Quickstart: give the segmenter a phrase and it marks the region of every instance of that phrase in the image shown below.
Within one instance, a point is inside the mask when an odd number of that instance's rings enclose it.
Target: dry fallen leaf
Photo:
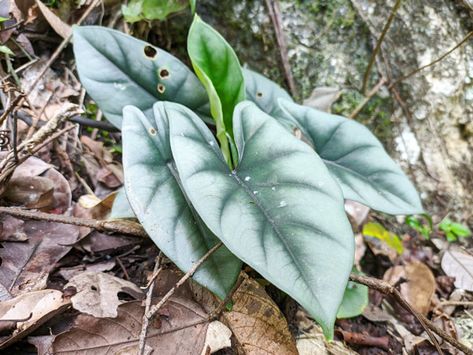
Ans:
[[[95,354],[136,354],[144,308],[138,300],[121,305],[118,309],[118,318],[95,318],[89,315],[82,314],[77,317],[71,330],[61,334],[56,337],[51,348],[45,354],[65,353],[70,354],[82,354],[88,351]],[[154,354],[179,355],[201,355],[208,326],[207,316],[202,308],[192,300],[173,297],[161,309],[158,316],[149,325],[147,339],[147,345],[152,349]]]
[[[0,323],[2,326],[6,323],[10,323],[12,332],[8,339],[2,341],[0,345],[0,349],[5,347],[17,341],[30,333],[42,324],[65,309],[69,305],[69,301],[64,300],[60,291],[54,290],[43,290],[32,292],[18,296],[12,299],[4,301],[0,303]]]
[[[346,200],[344,206],[346,211],[350,218],[354,223],[357,227],[363,224],[363,223],[366,219],[368,216],[370,209],[369,207],[362,205],[362,204],[355,201],[350,200]]]
[[[98,318],[102,318],[109,317],[113,318],[117,316],[117,307],[124,302],[117,297],[119,292],[128,294],[136,299],[142,298],[143,294],[140,288],[130,282],[108,274],[99,272],[84,272],[74,277],[64,287],[64,289],[71,287],[75,288],[77,292],[71,299],[73,307],[81,312],[86,313]]]
[[[443,270],[448,276],[455,277],[455,287],[469,291],[473,291],[473,256],[457,250],[446,250],[442,258],[441,265]]]
[[[231,339],[232,333],[230,329],[222,323],[218,321],[212,321],[208,326],[204,345],[202,351],[202,355],[210,354],[223,349],[231,347]]]
[[[70,251],[71,245],[75,243],[78,237],[78,226],[55,223],[44,221],[27,221],[24,225],[24,229],[25,233],[28,237],[28,241],[20,243],[16,242],[4,242],[0,252],[1,267],[0,270],[0,282],[8,291],[12,295],[18,295],[33,290],[38,290],[46,288],[46,283],[49,274],[54,268],[56,263],[65,255]]]
[[[71,206],[72,194],[69,182],[51,165],[35,157],[30,157],[16,168],[12,177],[5,190],[4,196],[13,203],[23,205],[30,208],[40,208],[46,210],[54,209],[55,213],[63,213]]]
[[[39,0],[36,0],[36,3],[39,9],[47,21],[51,26],[57,34],[59,34],[62,38],[66,39],[72,35],[72,30],[70,26],[62,21],[58,16]]]
[[[425,315],[430,311],[431,301],[436,289],[435,277],[429,267],[422,263],[415,261],[402,266],[394,266],[387,270],[384,275],[384,280],[392,284],[396,284],[402,277],[407,281],[400,284],[400,292],[418,313]]]
[[[231,311],[223,313],[220,320],[230,328],[234,335],[237,345],[244,354],[297,354],[295,342],[289,330],[287,322],[281,311],[259,283],[243,274],[244,279],[232,298],[234,303]],[[196,299],[210,312],[220,303],[207,291],[197,286],[192,285]]]
[[[304,105],[323,111],[330,112],[331,107],[334,102],[341,96],[342,91],[337,88],[331,87],[316,87],[312,92],[309,98],[304,100]]]
[[[54,204],[54,185],[51,180],[43,177],[35,176],[30,176],[28,177],[13,177],[8,183],[4,194],[2,195],[12,204],[37,209],[43,209],[47,210],[52,208]]]

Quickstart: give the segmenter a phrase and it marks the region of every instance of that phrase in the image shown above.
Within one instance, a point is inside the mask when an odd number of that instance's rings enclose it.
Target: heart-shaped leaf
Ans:
[[[166,52],[147,43],[117,31],[102,27],[94,26],[75,26],[73,30],[74,34],[74,52],[80,78],[89,95],[96,101],[106,118],[116,126],[121,129],[122,110],[125,105],[132,105],[138,107],[148,115],[152,115],[152,106],[158,100],[168,100],[180,103],[199,113],[204,119],[209,116],[208,99],[205,90],[195,75],[178,59]]]
[[[300,130],[304,138],[316,151],[326,164],[329,170],[336,178],[342,188],[345,199],[354,200],[380,211],[391,214],[418,214],[423,212],[421,201],[415,188],[400,168],[388,155],[380,142],[367,128],[353,120],[330,114],[283,100],[278,101],[287,114],[285,119],[281,118],[291,131]]]
[[[219,141],[225,159],[228,165],[236,164],[236,158],[232,157],[231,150],[233,144],[232,117],[235,106],[240,102],[245,99],[245,86],[242,71],[237,57],[232,48],[220,34],[210,26],[201,20],[199,16],[195,15],[194,20],[189,31],[188,40],[188,51],[194,70],[207,91],[209,99],[211,114],[215,121],[216,129],[216,135]]]
[[[207,225],[235,255],[254,268],[268,280],[297,300],[321,325],[329,338],[333,337],[333,325],[337,311],[342,299],[352,265],[354,252],[354,240],[351,228],[343,209],[343,198],[340,189],[321,160],[311,148],[288,133],[281,125],[250,102],[243,102],[236,107],[233,120],[236,145],[239,153],[239,165],[234,171],[230,171],[210,131],[189,109],[167,102],[168,112],[174,111],[170,124],[172,152],[185,190],[197,211]]]
[[[169,140],[168,118],[173,120],[182,116],[178,111],[167,112],[167,103],[158,102],[154,106],[154,118],[149,120],[137,107],[125,106],[122,131],[123,139],[123,161],[125,176],[125,189],[128,200],[135,214],[153,241],[179,268],[185,272],[210,249],[218,243],[218,239],[209,231],[189,202],[182,190],[171,152]],[[240,261],[222,246],[200,267],[194,276],[195,280],[223,299],[236,282],[241,266]]]
[[[248,69],[243,68],[243,73],[245,81],[246,93],[247,99],[253,101],[259,108],[273,117],[280,116],[282,113],[281,109],[278,104],[278,98],[293,101],[289,94],[277,84],[260,74]]]

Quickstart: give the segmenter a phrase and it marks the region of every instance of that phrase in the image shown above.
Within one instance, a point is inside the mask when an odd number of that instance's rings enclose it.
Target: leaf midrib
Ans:
[[[253,201],[263,214],[272,227],[276,234],[283,244],[285,248],[288,252],[292,260],[300,274],[304,282],[307,286],[307,288],[318,304],[321,312],[326,316],[325,312],[320,302],[318,296],[314,292],[310,286],[310,284],[307,280],[304,272],[302,271],[303,269],[288,244],[283,234],[279,229],[279,227],[262,203],[261,200],[254,195],[248,185],[238,176],[237,172],[234,171],[230,173],[234,178],[237,183],[242,187],[247,194]]]

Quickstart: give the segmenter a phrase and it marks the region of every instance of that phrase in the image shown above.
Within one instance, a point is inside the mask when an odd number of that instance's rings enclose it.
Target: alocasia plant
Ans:
[[[356,200],[379,211],[394,214],[422,213],[422,207],[416,190],[371,132],[357,122],[299,105],[279,86],[257,73],[241,68],[236,54],[222,36],[196,16],[188,35],[188,52],[196,75],[179,60],[161,49],[113,30],[100,27],[74,27],[74,47],[79,75],[85,88],[111,122],[122,129],[125,184],[116,201],[111,215],[117,218],[136,217],[159,248],[185,272],[220,240],[224,243],[198,270],[193,278],[221,298],[226,296],[237,278],[242,261],[251,266],[269,281],[293,297],[319,322],[328,338],[332,337],[335,318],[353,316],[366,304],[366,291],[347,284],[353,261],[354,249],[353,233],[344,211],[344,199]],[[208,124],[216,126],[216,138]]]

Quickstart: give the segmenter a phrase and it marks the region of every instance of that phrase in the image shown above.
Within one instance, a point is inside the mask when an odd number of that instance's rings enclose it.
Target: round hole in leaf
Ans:
[[[148,45],[144,47],[144,53],[148,58],[153,59],[155,58],[157,54],[157,50],[151,46]]]
[[[162,84],[158,84],[157,87],[157,91],[161,94],[163,94],[165,91],[165,86]]]
[[[167,69],[162,69],[159,71],[159,75],[161,79],[165,79],[165,78],[169,77],[170,73],[169,72]]]
[[[256,95],[259,99],[260,98],[263,96],[263,93],[261,92],[257,92]]]
[[[152,127],[148,129],[148,131],[150,135],[155,136],[157,133],[156,129]]]

